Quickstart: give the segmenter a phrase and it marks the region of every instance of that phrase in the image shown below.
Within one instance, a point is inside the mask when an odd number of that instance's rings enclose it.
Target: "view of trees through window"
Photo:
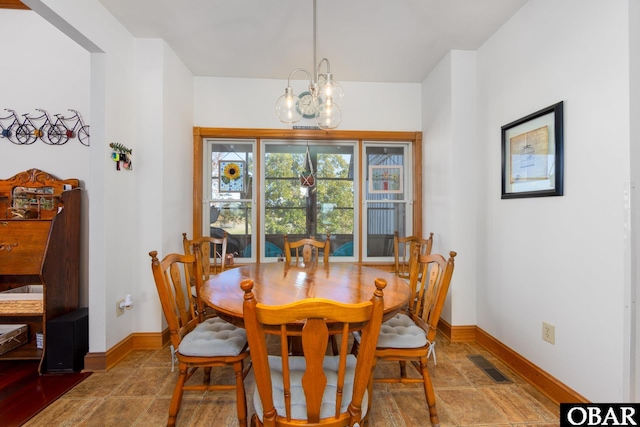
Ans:
[[[354,222],[354,214],[353,145],[308,145],[309,154],[307,155],[307,145],[297,145],[272,143],[265,146],[264,179],[265,183],[264,214],[265,253],[269,256],[270,249],[283,248],[283,235],[287,234],[293,240],[311,236],[323,241],[330,233],[333,256],[340,256],[341,252],[335,253],[343,244],[353,244]],[[301,178],[303,172],[313,172],[313,186],[304,186],[306,178]],[[352,256],[352,251],[345,253],[341,256]]]
[[[293,241],[309,237],[322,241],[330,234],[332,259],[390,261],[392,257],[394,232],[404,235],[411,234],[415,207],[410,198],[413,193],[412,142],[391,135],[390,140],[343,139],[319,140],[237,137],[205,138],[201,155],[202,173],[194,174],[203,185],[194,191],[194,199],[203,203],[195,222],[201,224],[203,233],[216,237],[228,236],[227,252],[246,262],[272,260],[283,255],[285,234]]]

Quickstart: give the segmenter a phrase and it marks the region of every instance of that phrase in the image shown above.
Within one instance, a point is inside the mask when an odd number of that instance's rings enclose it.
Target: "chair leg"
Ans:
[[[210,383],[211,372],[212,368],[210,367],[207,367],[203,368],[204,375],[203,380],[203,385],[209,385]]]
[[[371,370],[369,381],[367,387],[368,399],[368,403],[367,412],[363,419],[363,425],[364,427],[368,426],[369,422],[369,416],[372,410],[373,383],[374,373],[377,361],[374,356],[373,364]]]
[[[359,348],[359,344],[358,344],[357,340],[354,339],[353,341],[352,348],[350,353],[355,356],[357,356]]]
[[[331,335],[329,338],[331,344],[333,355],[336,356],[339,354],[339,350],[337,342],[336,335]]]
[[[262,423],[260,423],[259,419],[257,414],[254,414],[251,419],[251,427],[262,427]]]
[[[407,377],[406,368],[406,361],[402,360],[403,361],[399,361],[400,371],[400,376],[401,378],[405,378]]]
[[[430,418],[431,423],[433,427],[440,427],[439,419],[436,408],[436,400],[435,393],[431,379],[428,371],[427,366],[428,359],[425,357],[420,359],[420,364],[421,372],[423,377],[424,389],[427,402],[429,410]]]
[[[180,362],[179,369],[179,375],[172,397],[170,404],[169,413],[169,417],[167,422],[167,426],[175,426],[178,413],[180,409],[183,392],[184,385],[186,378],[188,369],[186,364]]]
[[[241,361],[234,363],[233,367],[236,378],[236,402],[239,425],[241,427],[247,427],[247,406],[243,380],[244,378],[243,371],[244,373],[244,363],[241,359]]]

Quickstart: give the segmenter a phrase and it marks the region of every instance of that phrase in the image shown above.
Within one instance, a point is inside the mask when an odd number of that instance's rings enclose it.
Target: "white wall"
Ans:
[[[471,51],[452,51],[442,59],[433,72],[422,83],[423,121],[423,188],[427,196],[423,200],[424,222],[424,233],[434,232],[434,243],[433,252],[448,256],[450,251],[456,251],[454,278],[442,316],[444,320],[455,326],[476,324],[476,289],[477,181],[478,162],[476,112],[476,53]]]
[[[195,77],[195,112],[194,125],[204,127],[257,128],[292,128],[292,126],[281,123],[276,116],[274,107],[276,101],[284,92],[286,80],[226,78]],[[415,131],[420,129],[421,113],[420,84],[344,82],[340,81],[345,93],[342,109],[342,121],[338,129],[343,130]],[[291,83],[295,93],[303,92],[308,84],[301,81],[295,81]],[[315,120],[303,119],[295,126],[315,126]],[[339,70],[333,74],[339,80]]]
[[[640,183],[640,167],[631,167],[631,182],[630,186],[631,210],[629,217],[629,223],[625,230],[625,237],[629,246],[628,256],[624,258],[628,265],[628,297],[626,302],[629,308],[626,313],[628,317],[629,327],[625,333],[629,338],[625,352],[628,356],[630,374],[628,378],[630,383],[628,401],[638,402],[640,398],[640,317],[637,312],[637,299],[640,294],[640,282],[638,275],[637,267],[640,263],[640,251],[638,247],[639,242],[637,228],[640,223],[640,204],[638,200],[640,196],[638,187]],[[636,118],[640,116],[640,4],[636,1],[629,1],[630,51],[630,117]],[[631,154],[629,159],[631,165],[640,165],[640,120],[631,120],[630,133]]]
[[[478,84],[479,162],[483,167],[479,170],[480,226],[477,252],[479,257],[478,326],[591,401],[622,401],[625,373],[623,368],[624,292],[623,192],[630,180],[629,149],[629,37],[628,1],[570,0],[531,0],[477,51]],[[563,197],[554,197],[501,200],[500,174],[501,168],[500,127],[559,101],[564,101],[565,191]],[[555,325],[555,346],[541,340],[541,327],[543,320]]]
[[[6,117],[10,114],[3,109],[14,109],[21,120],[23,113],[37,118],[42,114],[34,109],[39,108],[47,110],[53,120],[56,113],[70,116],[69,108],[78,110],[87,124],[92,124],[89,106],[89,68],[90,56],[86,51],[35,13],[23,10],[3,10],[0,14],[0,37],[3,41],[3,53],[6,59],[4,66],[0,67],[0,81],[4,82],[0,104],[0,117]],[[28,146],[16,145],[5,138],[0,138],[0,178],[7,179],[22,171],[33,168],[40,169],[61,179],[78,178],[83,188],[87,189],[89,178],[89,158],[90,148],[83,145],[74,137],[61,147],[48,145],[39,140]],[[88,260],[84,257],[81,263],[80,286],[80,305],[88,306]],[[81,251],[85,254],[88,244],[88,200],[86,192],[83,197],[82,242]],[[2,124],[9,125],[4,119]]]
[[[134,296],[139,308],[135,311],[134,332],[157,332],[163,330],[164,318],[151,272],[149,251],[156,250],[160,259],[168,253],[177,252],[182,253],[182,233],[187,232],[191,237],[192,223],[191,208],[192,204],[193,148],[192,126],[193,120],[193,76],[164,41],[157,39],[138,39],[136,43],[137,49],[137,120],[136,137],[140,160],[135,169],[140,176],[136,199],[141,213],[138,219],[137,257],[139,274],[138,286]]]

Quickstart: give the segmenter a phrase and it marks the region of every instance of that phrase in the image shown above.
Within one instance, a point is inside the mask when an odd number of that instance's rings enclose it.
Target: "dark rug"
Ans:
[[[38,361],[0,361],[0,424],[4,427],[19,427],[90,375],[90,373],[61,373],[38,375]]]

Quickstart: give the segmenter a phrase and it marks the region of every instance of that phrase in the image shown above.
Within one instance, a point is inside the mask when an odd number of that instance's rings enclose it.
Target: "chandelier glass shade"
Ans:
[[[304,118],[315,118],[317,126],[322,129],[332,129],[337,128],[341,121],[341,107],[344,96],[343,90],[340,84],[334,80],[333,75],[330,70],[330,64],[328,58],[322,58],[315,68],[315,72],[313,76],[306,69],[296,68],[290,73],[284,94],[276,101],[275,112],[281,122],[289,124],[295,123]],[[304,93],[304,99],[294,93],[290,83],[293,75],[298,72],[304,72],[309,79],[308,93]],[[314,8],[313,14],[314,66],[316,58],[316,0],[312,3]],[[325,73],[321,73],[323,63],[326,68]]]

